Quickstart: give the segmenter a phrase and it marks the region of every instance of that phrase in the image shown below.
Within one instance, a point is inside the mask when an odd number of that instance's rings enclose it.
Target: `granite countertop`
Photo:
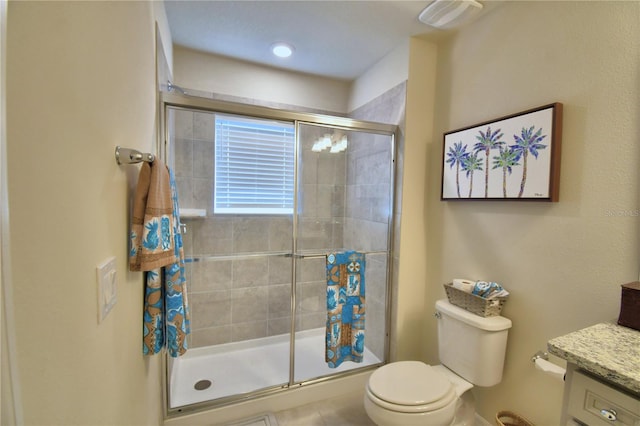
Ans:
[[[612,383],[629,390],[634,393],[640,395],[640,331],[618,325],[612,321],[608,323],[602,323],[550,340],[547,345],[549,353],[557,356],[573,364]]]

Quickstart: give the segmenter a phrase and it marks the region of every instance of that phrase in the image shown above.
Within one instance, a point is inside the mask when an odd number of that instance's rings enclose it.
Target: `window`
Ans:
[[[215,122],[215,165],[214,212],[232,214],[293,214],[295,140],[293,123],[251,118],[241,116],[217,114]]]

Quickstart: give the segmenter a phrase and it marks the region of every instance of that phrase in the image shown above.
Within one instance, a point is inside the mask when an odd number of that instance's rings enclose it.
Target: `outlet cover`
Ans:
[[[101,323],[116,303],[117,299],[117,287],[116,264],[116,257],[111,257],[96,267],[97,279],[98,314],[98,323]]]

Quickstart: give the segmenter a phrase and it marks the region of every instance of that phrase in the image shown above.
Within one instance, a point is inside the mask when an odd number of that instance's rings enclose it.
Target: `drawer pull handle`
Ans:
[[[610,421],[616,421],[617,419],[617,414],[615,410],[611,409],[602,409],[600,412],[601,416]]]

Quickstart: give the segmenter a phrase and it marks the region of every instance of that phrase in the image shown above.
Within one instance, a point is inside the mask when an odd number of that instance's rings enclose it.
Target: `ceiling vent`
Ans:
[[[422,11],[419,16],[420,21],[428,25],[441,29],[447,29],[459,26],[470,21],[474,17],[478,15],[484,6],[476,0],[435,0]]]

